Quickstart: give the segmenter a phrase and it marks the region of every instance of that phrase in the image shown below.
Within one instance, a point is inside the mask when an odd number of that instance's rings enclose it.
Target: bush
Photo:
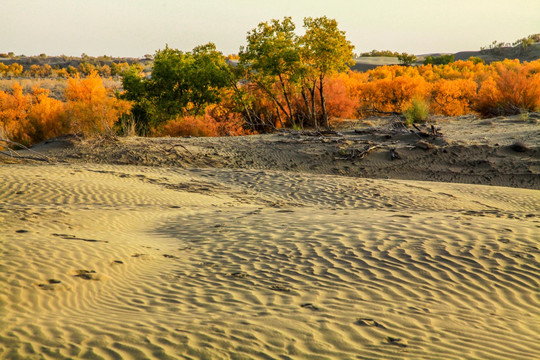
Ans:
[[[502,62],[495,64],[495,74],[484,81],[481,86],[475,101],[475,110],[479,112],[483,117],[506,115],[514,115],[526,112],[533,112],[540,109],[540,76],[536,63],[526,63],[520,64],[518,61],[506,60]]]
[[[21,86],[17,83],[15,83],[10,93],[0,91],[0,133],[8,139],[22,144],[28,146],[53,137],[68,133],[70,126],[64,110],[64,103],[49,97],[49,90],[36,87],[32,88],[32,93],[28,94],[24,94]]]
[[[74,131],[88,136],[113,133],[113,125],[121,116],[130,112],[131,104],[129,101],[117,99],[112,95],[110,90],[105,88],[102,80],[95,71],[85,79],[75,78],[68,79],[68,87],[66,90],[66,96],[67,100],[66,108],[72,122],[72,126]]]
[[[433,65],[445,65],[455,61],[453,60],[455,59],[453,54],[449,55],[442,55],[438,57],[427,56],[423,62],[424,65],[432,64]]]
[[[253,134],[242,127],[243,121],[240,114],[228,111],[216,105],[212,105],[206,109],[205,115],[188,115],[180,116],[165,123],[154,131],[154,135],[163,136],[187,136],[206,137],[229,136],[239,136]]]
[[[441,79],[433,83],[430,94],[431,110],[435,113],[450,116],[454,116],[463,115],[471,112],[471,104],[476,94],[477,86],[476,81],[465,79],[449,80]]]
[[[407,108],[403,113],[405,118],[405,122],[408,126],[414,123],[419,123],[424,122],[427,120],[429,113],[429,104],[423,99],[418,98],[414,98],[411,103],[410,107]]]

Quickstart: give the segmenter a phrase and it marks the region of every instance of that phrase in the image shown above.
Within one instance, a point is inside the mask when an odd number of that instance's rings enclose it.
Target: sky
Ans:
[[[261,22],[291,16],[296,25],[298,34],[302,33],[303,19],[308,16],[317,17],[325,15],[338,21],[339,27],[355,47],[356,54],[372,50],[389,50],[414,54],[443,53],[471,50],[478,50],[494,41],[511,42],[531,34],[540,33],[540,0],[323,0],[84,0],[2,0],[0,15],[0,53],[12,52],[29,56],[42,54],[79,56],[83,53],[93,56],[109,55],[114,56],[139,57],[153,53],[167,44],[172,48],[188,51],[199,45],[213,42],[224,55],[238,53],[240,47],[246,44],[246,34]]]

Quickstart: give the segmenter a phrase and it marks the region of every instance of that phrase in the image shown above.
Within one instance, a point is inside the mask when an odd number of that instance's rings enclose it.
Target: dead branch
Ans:
[[[13,158],[19,159],[32,160],[40,161],[53,162],[53,160],[49,157],[33,150],[19,143],[6,139],[0,138],[0,143],[4,143],[6,145],[10,145],[22,148],[26,150],[39,156],[40,157],[25,156],[21,155],[16,151],[6,146],[6,148],[9,152],[4,151],[0,151],[0,154]]]
[[[318,130],[316,131],[304,131],[298,132],[301,134],[299,135],[310,136],[320,137],[322,136],[333,135],[341,137],[343,134],[336,131],[330,130]]]
[[[345,160],[362,159],[369,154],[369,153],[378,148],[381,148],[381,145],[376,144],[378,145],[372,145],[367,147],[363,150],[361,151],[357,149],[352,149],[349,154],[343,157],[336,158],[336,160]]]

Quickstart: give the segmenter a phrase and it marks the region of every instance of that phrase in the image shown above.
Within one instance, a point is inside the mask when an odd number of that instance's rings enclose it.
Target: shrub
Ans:
[[[414,98],[423,98],[427,95],[429,88],[429,84],[421,77],[417,76],[413,77],[403,76],[399,76],[393,79],[386,79],[369,82],[363,85],[360,90],[360,108],[362,113],[366,109],[372,110],[376,112],[403,112],[409,105]]]
[[[0,91],[0,132],[4,134],[8,139],[28,146],[49,138],[55,137],[69,132],[69,124],[64,112],[64,103],[49,97],[49,91],[38,87],[34,87],[31,94],[24,94],[23,89],[17,82],[13,86],[11,93]]]
[[[241,115],[237,113],[231,112],[217,105],[212,105],[206,109],[205,115],[191,115],[187,114],[168,121],[154,131],[154,134],[160,136],[188,136],[205,137],[228,136],[239,136],[253,134],[242,127],[243,121]]]
[[[451,63],[452,61],[453,63],[455,58],[453,54],[449,54],[451,55],[442,55],[437,57],[427,56],[423,62],[424,65],[432,64],[433,65],[445,65]]]
[[[183,117],[177,117],[176,119],[170,120],[163,125],[161,130],[157,132],[158,135],[165,136],[171,136],[175,137],[182,136],[210,137],[214,136],[218,136],[218,125],[216,121],[207,115],[201,116],[188,115]]]
[[[67,105],[66,105],[68,113],[72,122],[72,127],[75,132],[89,136],[101,134],[113,134],[113,125],[121,116],[130,112],[131,106],[131,102],[124,100],[117,99],[112,95],[110,90],[105,88],[102,80],[94,70],[85,80],[78,77],[68,79],[68,86],[66,90]]]
[[[397,56],[397,57],[401,64],[409,66],[410,65],[417,60],[417,57],[415,55],[409,54],[404,52]]]
[[[482,83],[474,104],[475,109],[483,116],[515,115],[525,112],[532,112],[540,109],[540,76],[535,62],[521,64],[517,61],[507,60],[494,65],[495,69],[495,74],[487,79]]]
[[[419,123],[424,122],[427,120],[429,113],[429,104],[424,99],[418,98],[414,98],[411,103],[411,104],[403,113],[405,118],[405,122],[408,126],[413,123]]]
[[[477,84],[471,80],[462,79],[452,80],[440,79],[434,83],[431,89],[430,96],[431,104],[430,108],[435,113],[451,116],[463,115],[471,112],[471,104],[476,94]]]

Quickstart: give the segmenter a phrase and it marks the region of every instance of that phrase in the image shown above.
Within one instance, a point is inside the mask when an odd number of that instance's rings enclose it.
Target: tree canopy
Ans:
[[[240,64],[245,69],[248,80],[264,91],[271,99],[277,109],[278,117],[284,116],[286,122],[290,123],[293,127],[302,122],[298,113],[295,113],[291,104],[293,94],[300,93],[305,105],[305,110],[312,124],[317,128],[320,120],[328,128],[328,116],[325,105],[325,95],[324,82],[326,77],[336,72],[346,71],[353,60],[353,45],[346,39],[345,32],[339,30],[337,21],[324,16],[317,18],[304,18],[305,35],[301,36],[296,35],[295,26],[290,17],[285,17],[282,21],[276,20],[260,23],[258,27],[249,32],[247,38],[247,46],[242,48],[240,52]],[[320,104],[321,111],[320,116],[316,114],[316,101]],[[316,89],[320,90],[316,99]]]
[[[194,48],[192,52],[185,52],[167,47],[156,52],[152,74],[150,78],[143,78],[139,69],[133,67],[124,73],[122,81],[125,92],[123,96],[127,99],[136,102],[133,112],[139,125],[151,124],[156,125],[181,114],[201,115],[209,104],[219,102],[221,94],[220,89],[231,86],[232,74],[222,54],[217,51],[213,42]]]

